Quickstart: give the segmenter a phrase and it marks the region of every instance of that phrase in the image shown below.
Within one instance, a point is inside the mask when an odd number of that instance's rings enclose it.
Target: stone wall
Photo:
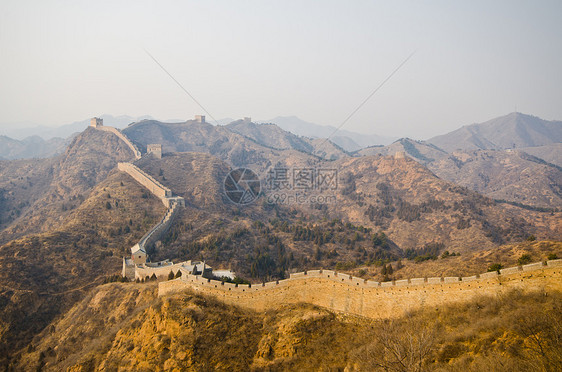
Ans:
[[[169,207],[169,202],[166,198],[172,197],[172,193],[170,189],[164,186],[152,177],[144,172],[136,166],[130,163],[118,163],[118,168],[119,170],[127,173],[152,193],[161,199],[166,207]]]
[[[175,203],[170,206],[165,215],[153,228],[142,237],[138,244],[140,248],[147,252],[147,248],[153,245],[156,241],[160,240],[163,235],[167,232],[170,227],[174,217],[178,210],[180,205]]]
[[[103,126],[96,126],[95,128],[99,130],[110,132],[114,134],[120,138],[133,152],[136,159],[140,159],[142,155],[141,154],[141,153],[128,137],[125,136],[122,132],[117,129],[113,127]]]
[[[184,262],[179,263],[175,264],[168,262],[170,263],[162,266],[151,267],[143,265],[139,265],[135,268],[133,277],[140,280],[146,278],[147,276],[150,277],[154,274],[158,279],[166,279],[171,271],[175,275],[179,271]]]
[[[161,184],[132,163],[118,163],[118,169],[128,174],[152,193],[161,199],[163,203],[168,209],[162,219],[145,234],[137,244],[142,251],[148,252],[147,248],[155,244],[167,232],[171,225],[174,217],[180,207],[185,206],[185,201],[182,197],[176,196],[172,196],[171,190]],[[127,277],[132,278],[130,271],[125,270],[126,264],[124,260],[123,267],[123,274]]]
[[[545,265],[541,263],[526,265],[527,270],[521,269],[515,270],[508,274],[488,273],[469,277],[457,278],[419,278],[402,281],[380,283],[356,278],[329,270],[313,270],[303,273],[292,274],[289,279],[255,285],[237,285],[204,278],[182,272],[182,277],[174,280],[159,283],[159,297],[188,289],[215,297],[227,303],[261,311],[286,304],[302,302],[310,303],[336,311],[373,318],[387,318],[400,316],[409,311],[424,308],[437,309],[441,306],[451,303],[465,302],[482,295],[497,295],[512,289],[551,291],[562,290],[562,260],[552,260]]]

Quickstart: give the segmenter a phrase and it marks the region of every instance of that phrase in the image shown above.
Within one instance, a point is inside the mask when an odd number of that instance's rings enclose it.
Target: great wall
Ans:
[[[159,273],[160,264],[154,267],[146,266],[148,257],[147,253],[147,249],[158,241],[168,230],[179,208],[185,206],[185,201],[182,197],[174,196],[171,190],[163,185],[132,163],[121,162],[117,164],[119,170],[128,174],[139,183],[160,199],[167,208],[166,212],[162,219],[145,234],[138,243],[131,248],[131,258],[124,257],[123,262],[122,275],[131,279],[140,277],[144,278],[143,274],[148,274],[149,277],[154,271]],[[90,126],[95,129],[109,132],[114,134],[124,142],[131,150],[137,160],[141,158],[142,154],[138,149],[122,132],[115,128],[109,127],[103,125],[103,120],[99,118],[92,118]],[[161,146],[157,145],[150,145],[148,155],[152,154],[150,150],[155,150],[154,156],[161,158]]]
[[[425,308],[438,310],[445,304],[467,302],[482,295],[497,296],[507,291],[516,289],[528,291],[539,290],[547,295],[550,290],[562,290],[562,259],[552,260],[503,269],[467,277],[443,277],[406,279],[386,282],[378,282],[366,280],[330,270],[314,270],[291,274],[289,279],[252,285],[234,284],[205,277],[206,263],[188,261],[176,264],[166,261],[152,264],[146,262],[146,248],[156,242],[168,230],[179,207],[185,205],[184,198],[172,196],[171,191],[132,163],[118,163],[118,169],[125,172],[159,198],[168,209],[164,217],[132,248],[133,257],[123,259],[123,277],[142,279],[153,274],[162,280],[170,274],[182,273],[179,278],[158,283],[158,296],[165,296],[185,291],[193,291],[212,296],[226,303],[260,311],[300,302],[311,303],[340,313],[356,315],[374,319],[398,317],[410,311]],[[101,119],[93,118],[91,126],[97,129],[114,133],[127,144],[138,160],[142,154],[131,141],[117,129],[103,126]],[[149,145],[156,158],[161,157],[161,145]],[[141,254],[136,262],[135,252]],[[204,116],[195,120],[204,120]],[[198,271],[203,275],[195,275]]]
[[[182,274],[178,279],[159,282],[159,296],[164,296],[188,290],[212,296],[223,302],[258,311],[262,311],[300,302],[310,303],[340,313],[356,315],[374,319],[399,317],[410,311],[425,308],[438,310],[446,304],[467,302],[482,295],[497,296],[512,289],[531,290],[540,290],[546,294],[552,290],[562,290],[562,259],[559,259],[501,270],[468,277],[423,278],[407,279],[388,282],[376,282],[359,278],[329,270],[314,270],[293,274],[288,279],[260,284],[240,285],[204,278],[200,275],[192,275],[182,270]]]

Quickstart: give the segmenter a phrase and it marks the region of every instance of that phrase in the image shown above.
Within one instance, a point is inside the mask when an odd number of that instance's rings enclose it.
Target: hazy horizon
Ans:
[[[0,43],[4,55],[0,78],[0,123],[33,123],[55,127],[102,114],[140,116],[149,115],[157,119],[190,118],[203,112],[150,58],[143,49],[148,51],[217,119],[250,116],[257,121],[283,116],[294,116],[315,124],[337,126],[412,52],[417,52],[357,113],[342,129],[361,133],[424,139],[451,131],[464,125],[481,122],[516,111],[551,120],[562,119],[562,77],[557,71],[562,62],[561,24],[556,17],[562,12],[562,3],[554,1],[527,2],[511,1],[452,3],[439,1],[419,2],[296,2],[218,1],[182,3],[140,1],[132,6],[125,2],[56,2],[4,2],[0,14]]]

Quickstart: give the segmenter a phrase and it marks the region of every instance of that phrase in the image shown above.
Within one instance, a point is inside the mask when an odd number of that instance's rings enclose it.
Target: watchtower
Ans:
[[[131,248],[131,258],[134,264],[143,264],[147,262],[147,255],[145,250],[138,245],[140,244],[137,244]]]
[[[160,159],[162,158],[162,145],[160,144],[148,144],[147,147],[147,153],[149,154],[153,154],[155,158]]]
[[[243,120],[243,122],[247,124],[250,123],[251,123],[251,117],[244,117]]]
[[[195,121],[199,123],[205,123],[205,115],[195,115]]]
[[[90,126],[95,128],[103,126],[103,119],[101,118],[93,117],[95,118],[91,118],[90,125]]]

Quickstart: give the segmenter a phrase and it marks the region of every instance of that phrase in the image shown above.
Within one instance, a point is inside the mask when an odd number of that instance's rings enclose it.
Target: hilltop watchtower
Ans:
[[[153,154],[154,157],[158,159],[161,159],[162,157],[162,145],[160,144],[148,144],[147,147],[147,153],[149,154]]]
[[[199,123],[205,123],[205,115],[195,115],[195,121]]]
[[[251,117],[244,117],[243,120],[243,122],[247,124],[251,123]]]
[[[101,118],[93,117],[95,118],[91,118],[90,125],[92,127],[97,128],[103,126],[103,119]]]

